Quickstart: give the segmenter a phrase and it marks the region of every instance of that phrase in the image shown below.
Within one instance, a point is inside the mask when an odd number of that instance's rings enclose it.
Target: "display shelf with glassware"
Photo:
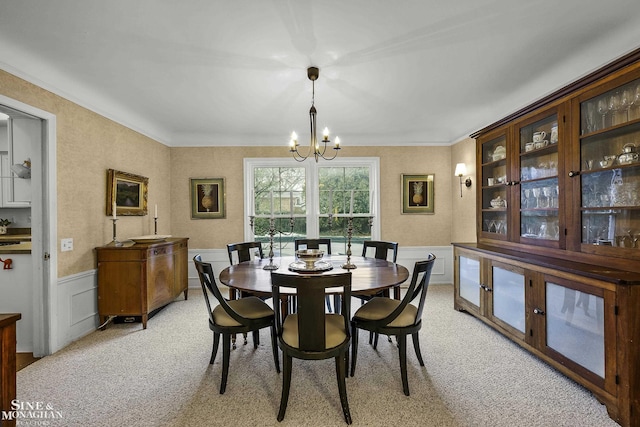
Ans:
[[[501,135],[481,145],[482,171],[482,201],[481,214],[482,224],[481,228],[482,232],[486,233],[497,239],[506,239],[508,228],[508,212],[507,207],[508,203],[507,172],[507,140],[505,135]]]
[[[529,239],[557,242],[560,240],[560,225],[559,209],[561,198],[558,176],[558,148],[559,136],[557,114],[554,113],[541,119],[535,118],[534,122],[525,124],[519,128],[519,198],[520,242]]]
[[[454,306],[471,314],[587,388],[605,405],[610,416],[623,426],[640,426],[640,382],[635,361],[640,359],[640,328],[638,324],[638,310],[640,306],[640,140],[640,48],[633,52],[471,135],[477,141],[476,152],[479,185],[477,189],[477,243],[454,243]]]
[[[581,169],[579,173],[580,185],[580,221],[581,225],[580,244],[582,252],[601,254],[611,254],[640,258],[640,81],[640,77],[597,94],[588,93],[580,100],[580,121],[581,125],[579,143]],[[576,178],[577,173],[571,175]]]

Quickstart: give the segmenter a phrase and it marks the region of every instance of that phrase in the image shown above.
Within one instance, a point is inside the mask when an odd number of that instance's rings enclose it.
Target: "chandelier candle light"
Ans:
[[[325,127],[323,131],[323,137],[322,141],[324,144],[321,150],[317,140],[316,117],[317,111],[314,105],[315,93],[315,81],[319,76],[319,69],[316,67],[308,67],[307,72],[308,77],[312,82],[312,104],[309,112],[311,133],[309,149],[305,156],[301,155],[298,149],[299,145],[296,132],[292,132],[289,144],[291,153],[296,161],[301,162],[312,156],[314,157],[316,162],[321,158],[328,160],[334,159],[337,155],[340,148],[340,140],[336,136],[334,146],[335,154],[331,157],[325,157],[325,153],[329,142],[329,130]]]

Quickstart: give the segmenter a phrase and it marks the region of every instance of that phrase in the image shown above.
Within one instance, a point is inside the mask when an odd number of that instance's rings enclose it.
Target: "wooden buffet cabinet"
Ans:
[[[159,242],[142,243],[126,242],[121,246],[110,244],[96,248],[98,268],[98,309],[101,323],[105,324],[112,317],[127,316],[125,317],[141,316],[143,328],[146,329],[149,313],[168,304],[176,299],[180,293],[184,293],[184,299],[188,298],[188,238],[169,238]]]
[[[477,244],[455,243],[454,306],[475,316],[588,389],[605,405],[611,418],[624,426],[640,426],[640,53],[639,49],[531,105],[471,135],[477,142]]]

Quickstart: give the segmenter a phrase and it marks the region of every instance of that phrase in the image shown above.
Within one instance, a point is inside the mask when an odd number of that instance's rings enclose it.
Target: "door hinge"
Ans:
[[[565,227],[564,232],[565,237],[567,234],[567,230]]]
[[[531,338],[533,335],[533,331],[534,330],[530,329],[530,334]]]
[[[50,253],[46,252],[44,252],[43,258],[46,262],[47,261],[50,259]]]
[[[615,383],[617,386],[620,382],[619,381],[619,375],[616,375],[615,378]]]
[[[566,117],[567,116],[563,115],[563,123],[566,123]]]
[[[614,306],[614,315],[617,315],[615,316],[619,315],[619,306],[615,305],[617,306]]]

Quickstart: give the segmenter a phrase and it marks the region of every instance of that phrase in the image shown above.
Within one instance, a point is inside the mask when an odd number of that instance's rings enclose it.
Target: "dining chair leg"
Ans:
[[[279,358],[278,351],[276,334],[275,325],[272,325],[270,329],[271,329],[271,342],[274,361],[277,373],[280,373]]]
[[[254,349],[257,349],[259,345],[259,330],[256,330],[252,331],[252,336],[254,344]]]
[[[213,332],[213,345],[212,352],[209,364],[213,364],[216,357],[219,345],[220,335],[221,334]]]
[[[222,377],[220,389],[220,394],[224,394],[226,387],[228,375],[230,354],[230,343],[231,339],[230,334],[223,334],[223,358]]]
[[[283,382],[281,400],[279,412],[277,418],[278,421],[282,421],[284,418],[286,412],[290,387],[292,371],[292,357],[288,355],[283,355]]]
[[[402,334],[397,336],[398,341],[399,345],[399,357],[403,389],[404,395],[409,396],[410,395],[409,391],[408,382],[407,370],[406,349],[406,335]]]
[[[378,341],[379,335],[378,333],[374,333],[374,342],[373,346],[374,350],[377,350]]]
[[[417,332],[413,334],[412,335],[414,348],[416,353],[417,358],[419,362],[420,366],[424,366],[424,362],[422,356],[419,343],[419,337]]]
[[[369,344],[370,346],[373,342],[374,333],[371,331],[369,331]]]
[[[341,404],[345,420],[347,424],[352,424],[352,421],[349,408],[347,396],[345,376],[345,361],[347,356],[348,348],[345,352],[335,357],[336,373],[339,391],[340,399]]]
[[[356,365],[357,358],[358,340],[358,334],[359,330],[355,327],[353,323],[352,324],[352,348],[351,367],[350,376],[354,376]]]

